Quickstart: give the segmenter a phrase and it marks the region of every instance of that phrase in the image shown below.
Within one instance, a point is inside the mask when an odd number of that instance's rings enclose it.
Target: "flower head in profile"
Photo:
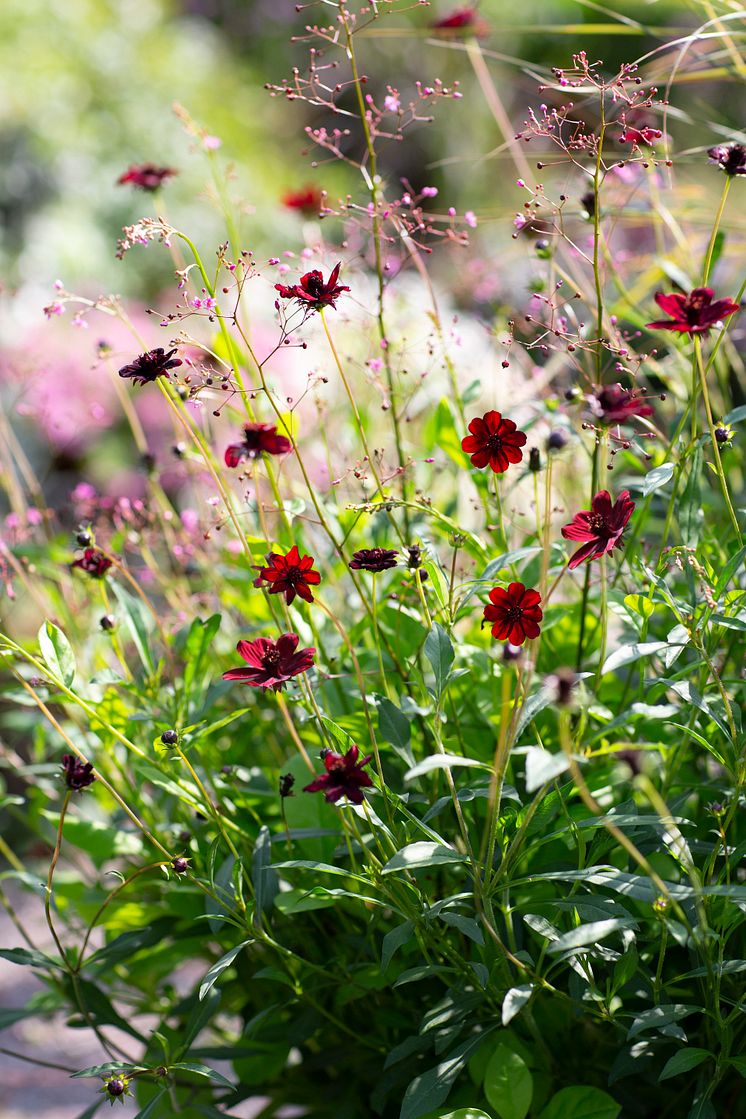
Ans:
[[[92,763],[85,763],[73,755],[65,754],[62,758],[63,777],[67,788],[73,791],[80,791],[94,782],[93,767]]]
[[[306,672],[313,666],[315,651],[314,647],[298,650],[299,636],[293,633],[285,633],[275,641],[269,638],[262,637],[252,641],[243,640],[238,642],[236,649],[248,667],[229,670],[223,674],[223,680],[236,680],[253,687],[281,691],[289,680],[295,676]]]
[[[707,153],[711,162],[719,166],[724,173],[729,176],[746,176],[746,146],[737,142],[725,145],[720,145],[710,148]]]
[[[362,549],[353,553],[353,557],[349,564],[350,568],[354,570],[366,570],[372,572],[380,572],[397,566],[398,551],[392,549],[374,548],[372,549]]]
[[[300,555],[297,545],[293,546],[287,554],[271,553],[266,556],[266,566],[258,568],[259,574],[254,583],[255,587],[267,584],[269,593],[284,593],[287,603],[291,604],[297,595],[309,603],[313,601],[313,595],[310,588],[319,584],[321,580],[320,574],[312,569],[315,561],[312,556]]]
[[[539,636],[543,612],[540,605],[541,599],[539,592],[533,589],[527,589],[523,583],[514,582],[506,589],[495,587],[489,593],[490,602],[484,609],[484,620],[492,625],[492,636],[499,640],[507,641],[513,646],[521,646],[527,638],[532,639]]]
[[[308,185],[303,188],[286,192],[282,197],[282,205],[288,209],[299,211],[305,216],[318,216],[323,200],[323,195],[320,189],[313,185]]]
[[[313,780],[303,791],[312,792],[323,791],[326,802],[335,803],[344,797],[355,804],[362,804],[364,800],[363,788],[372,787],[373,783],[369,775],[364,771],[364,767],[373,759],[371,754],[359,760],[359,748],[353,744],[344,755],[328,750],[322,755],[326,772]]]
[[[337,299],[344,291],[350,291],[349,287],[337,283],[341,266],[339,261],[330,274],[329,279],[325,282],[321,271],[313,270],[303,275],[297,284],[291,285],[276,284],[275,288],[283,299],[294,299],[309,310],[319,310],[328,306],[335,308]]]
[[[103,578],[112,565],[112,560],[97,548],[90,547],[85,549],[83,556],[78,559],[71,564],[71,568],[78,568],[82,570],[91,577],[98,578]]]
[[[479,37],[483,37],[489,34],[489,26],[479,15],[475,7],[466,6],[455,9],[431,23],[431,28],[441,36],[452,36],[469,33]]]
[[[641,145],[652,146],[661,139],[663,134],[661,130],[650,127],[637,128],[629,126],[625,127],[619,138],[620,143],[631,143],[635,148]]]
[[[591,510],[578,512],[569,524],[561,529],[564,539],[582,542],[582,547],[570,558],[569,569],[575,569],[582,563],[612,552],[614,548],[622,546],[623,533],[635,507],[627,490],[622,491],[613,504],[608,490],[597,493],[593,498]]]
[[[232,468],[237,466],[246,459],[253,460],[263,454],[274,455],[286,454],[292,450],[292,441],[287,437],[278,433],[276,425],[256,423],[244,424],[242,442],[230,445],[225,451],[225,464]]]
[[[524,455],[521,449],[527,442],[527,435],[517,429],[515,422],[509,419],[505,419],[499,411],[489,411],[482,416],[471,420],[468,427],[471,434],[462,440],[462,449],[471,456],[472,464],[480,469],[488,465],[496,473],[504,473],[511,464],[518,464]]]
[[[617,383],[603,386],[597,386],[591,396],[590,401],[592,410],[599,420],[607,424],[621,424],[629,421],[636,417],[645,418],[653,415],[653,409],[638,389],[627,389]]]
[[[649,329],[663,329],[692,335],[706,333],[714,326],[739,310],[740,305],[729,298],[725,298],[713,301],[714,290],[705,287],[695,289],[687,295],[680,293],[656,293],[655,301],[662,311],[672,317],[668,319],[658,320],[647,324]]]
[[[159,189],[165,181],[178,174],[177,170],[167,167],[159,167],[149,162],[137,165],[131,165],[117,180],[117,185],[130,184],[144,191],[153,192]]]
[[[154,382],[161,376],[170,377],[169,370],[182,365],[182,361],[172,356],[177,352],[175,348],[166,352],[161,346],[140,355],[130,363],[119,369],[119,377],[132,379],[134,384],[142,385]]]

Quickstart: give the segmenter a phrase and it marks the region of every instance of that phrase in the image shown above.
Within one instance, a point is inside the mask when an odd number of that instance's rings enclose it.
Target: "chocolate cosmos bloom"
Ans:
[[[531,639],[539,636],[543,613],[540,606],[541,598],[539,592],[533,589],[528,589],[520,582],[510,583],[507,590],[496,587],[489,592],[490,604],[484,607],[484,619],[492,624],[492,636],[499,640],[507,641],[513,646],[521,646],[527,638]]]
[[[349,567],[355,570],[365,570],[373,572],[380,572],[397,566],[398,551],[390,549],[374,548],[372,549],[362,549],[354,552]]]
[[[276,642],[271,639],[262,637],[252,641],[240,640],[236,647],[239,654],[249,667],[229,670],[223,674],[223,680],[238,680],[250,686],[281,691],[289,679],[307,671],[312,667],[316,650],[312,647],[296,651],[300,636],[293,633],[285,633],[278,638]]]
[[[517,426],[512,420],[504,419],[499,411],[489,411],[480,418],[474,418],[467,426],[471,434],[462,440],[462,449],[471,456],[472,465],[482,468],[489,464],[494,473],[504,473],[510,464],[517,464],[523,457],[521,448],[526,444],[527,438],[526,434],[517,430]]]
[[[283,299],[295,299],[310,310],[318,310],[328,306],[334,308],[339,295],[351,288],[337,284],[341,265],[341,261],[334,268],[330,274],[328,281],[324,282],[322,273],[317,270],[313,270],[302,276],[298,284],[289,286],[278,284],[274,286]]]
[[[299,211],[307,216],[318,216],[322,201],[322,193],[316,186],[310,185],[301,189],[287,192],[282,198],[282,203],[286,208]]]
[[[161,187],[166,180],[178,174],[177,170],[166,167],[158,167],[151,163],[147,162],[139,165],[132,165],[117,180],[118,185],[131,183],[135,187],[146,191],[153,192]]]
[[[84,571],[89,575],[96,578],[102,578],[112,565],[112,560],[107,557],[104,553],[94,548],[86,548],[82,557],[72,563],[70,568],[79,568]]]
[[[155,382],[159,376],[169,377],[169,370],[183,364],[180,359],[171,357],[177,352],[175,348],[166,352],[163,348],[159,347],[140,355],[132,362],[119,369],[119,377],[132,379],[135,384],[143,385],[147,383]]]
[[[278,455],[287,453],[292,450],[292,443],[290,439],[283,435],[278,434],[276,425],[253,423],[244,425],[243,442],[230,445],[225,451],[225,463],[230,467],[236,467],[245,459],[255,460],[260,454]]]
[[[647,417],[653,415],[653,409],[646,401],[637,389],[627,389],[618,384],[596,387],[591,397],[591,406],[595,415],[605,423],[610,424],[620,424],[628,421],[635,417]]]
[[[313,602],[313,595],[309,587],[320,584],[321,579],[320,574],[313,570],[314,558],[310,556],[300,556],[298,546],[294,545],[287,554],[271,553],[266,557],[267,566],[258,568],[260,574],[254,582],[255,587],[269,582],[268,593],[284,593],[288,604],[292,603],[297,594],[308,603]]]
[[[439,33],[452,35],[459,32],[469,32],[479,37],[483,37],[489,33],[489,26],[484,20],[480,18],[475,8],[468,6],[454,10],[431,24],[432,29]]]
[[[729,298],[725,298],[713,301],[714,290],[704,287],[695,289],[687,295],[680,293],[665,294],[656,292],[655,300],[659,307],[672,318],[647,323],[647,328],[668,330],[692,335],[706,333],[715,325],[739,310],[740,305]]]
[[[62,758],[62,767],[64,779],[68,789],[75,791],[80,791],[94,782],[93,767],[91,763],[84,763],[73,755],[64,754]]]
[[[719,166],[724,173],[730,176],[746,176],[746,146],[739,143],[733,143],[728,145],[721,145],[708,149],[707,153],[711,161]]]
[[[569,525],[562,528],[562,536],[566,539],[584,542],[582,547],[572,556],[568,565],[570,569],[576,568],[585,561],[594,559],[609,553],[616,547],[621,546],[623,533],[635,507],[627,490],[622,491],[613,506],[609,492],[604,490],[593,496],[591,510],[577,513]]]
[[[359,751],[357,745],[352,745],[344,755],[328,750],[324,756],[325,773],[315,778],[303,791],[313,792],[322,791],[327,802],[335,803],[345,796],[354,804],[362,804],[364,800],[362,789],[373,785],[371,778],[363,769],[373,759],[371,754],[358,761]]]

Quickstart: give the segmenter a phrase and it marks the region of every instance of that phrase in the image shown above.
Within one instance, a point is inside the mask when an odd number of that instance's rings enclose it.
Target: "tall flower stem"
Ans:
[[[710,402],[706,376],[702,358],[700,337],[694,336],[695,361],[699,377],[701,391],[705,407],[717,472],[731,522],[738,540],[742,536],[738,520],[730,496],[720,454]]]
[[[591,571],[590,564],[586,565],[581,605],[580,625],[576,663],[576,668],[579,672],[582,665],[584,643],[586,624],[586,616],[589,596]],[[593,497],[595,495],[598,482],[599,462],[601,455],[601,441],[597,439],[594,446],[592,462],[591,489],[591,506]]]
[[[723,189],[718,209],[713,226],[705,258],[702,277],[702,286],[707,285],[719,229],[726,204],[731,184],[731,176],[725,174]]]

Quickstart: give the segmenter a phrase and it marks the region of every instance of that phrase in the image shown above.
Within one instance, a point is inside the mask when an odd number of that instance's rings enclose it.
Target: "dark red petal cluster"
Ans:
[[[275,284],[275,288],[283,299],[295,299],[312,311],[328,306],[335,308],[336,301],[343,292],[350,291],[349,287],[337,283],[341,266],[339,261],[330,274],[329,278],[325,283],[322,273],[318,270],[313,270],[303,275],[298,283],[294,285]]]
[[[462,449],[471,456],[472,464],[480,469],[489,464],[494,473],[504,473],[511,464],[516,464],[521,461],[523,454],[521,448],[526,444],[527,435],[517,429],[515,422],[509,419],[504,419],[500,411],[489,411],[480,418],[474,418],[467,427],[471,434],[462,440]]]
[[[664,329],[692,335],[708,332],[715,325],[739,310],[740,305],[729,298],[725,298],[713,301],[714,290],[706,287],[694,289],[690,294],[677,293],[665,294],[656,292],[655,299],[657,304],[670,318],[647,323],[649,329]]]
[[[132,165],[117,179],[117,184],[131,184],[140,189],[151,192],[159,189],[166,180],[178,174],[177,170],[167,167],[159,167],[151,163],[147,162],[139,165]]]
[[[354,552],[349,567],[354,570],[365,570],[373,572],[380,572],[397,566],[398,551],[392,549],[374,548],[372,549],[362,549]]]
[[[569,525],[562,528],[562,536],[566,539],[583,542],[583,546],[573,555],[569,562],[570,570],[576,568],[582,563],[609,553],[616,547],[622,546],[622,537],[635,506],[627,490],[622,491],[613,504],[609,492],[604,490],[593,496],[591,510],[578,512],[573,518]]]
[[[434,21],[431,25],[433,30],[442,34],[452,34],[460,32],[469,32],[479,37],[483,37],[489,33],[489,26],[479,15],[475,7],[468,6],[455,9],[446,15]]]
[[[312,792],[323,791],[326,802],[335,803],[345,796],[354,804],[362,804],[364,800],[363,788],[372,787],[373,783],[370,777],[363,769],[373,759],[371,754],[359,760],[359,751],[357,745],[352,745],[344,755],[328,750],[324,756],[325,773],[315,778],[303,791]]]
[[[286,208],[299,211],[308,216],[318,216],[323,200],[322,191],[311,184],[300,189],[286,192],[282,198],[282,203]]]
[[[507,641],[513,646],[521,646],[527,639],[532,639],[539,636],[543,613],[540,606],[541,596],[535,589],[527,589],[523,583],[514,582],[506,589],[495,587],[489,593],[490,603],[484,607],[484,619],[492,625],[491,633],[497,640]]]
[[[314,601],[310,587],[318,585],[321,580],[320,574],[312,569],[315,561],[313,557],[307,555],[301,556],[297,546],[293,546],[287,554],[271,553],[266,556],[266,566],[258,568],[260,574],[254,582],[255,587],[267,584],[269,593],[284,593],[287,603],[291,604],[297,595],[309,603]]]
[[[253,641],[241,640],[236,647],[239,654],[246,663],[247,667],[229,670],[223,674],[223,680],[238,680],[250,686],[280,691],[292,677],[306,672],[312,667],[316,650],[312,647],[297,651],[299,636],[293,633],[285,633],[275,641],[269,638],[262,637]]]
[[[618,384],[596,387],[591,397],[591,406],[594,413],[602,422],[609,424],[619,424],[624,423],[636,417],[647,417],[653,415],[653,409],[638,389],[627,389]]]
[[[112,565],[112,560],[99,550],[95,548],[86,548],[82,557],[72,563],[70,568],[78,568],[84,571],[92,577],[99,578],[103,577]]]
[[[746,146],[739,143],[732,143],[727,145],[719,145],[709,149],[707,153],[711,162],[719,166],[724,173],[730,176],[746,176]]]
[[[287,437],[277,433],[277,425],[254,423],[244,425],[242,442],[230,445],[225,451],[225,463],[232,468],[237,466],[245,459],[255,460],[260,454],[278,455],[287,453],[292,450],[292,441]]]
[[[62,758],[62,767],[64,780],[68,790],[79,791],[95,782],[92,763],[85,763],[73,755],[65,754]]]
[[[634,128],[636,127],[626,127],[619,137],[620,143],[630,143],[636,146],[643,144],[651,146],[662,138],[663,134],[661,130],[650,127]]]
[[[169,377],[169,370],[182,365],[182,360],[173,357],[177,349],[165,351],[161,346],[140,355],[130,363],[119,369],[119,377],[132,379],[135,384],[142,385],[156,381],[159,376]]]

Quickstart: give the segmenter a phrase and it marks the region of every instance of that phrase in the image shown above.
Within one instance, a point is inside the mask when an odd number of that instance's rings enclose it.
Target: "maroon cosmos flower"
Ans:
[[[140,355],[130,363],[119,369],[119,377],[132,379],[134,384],[142,385],[156,381],[159,376],[170,377],[169,370],[182,364],[181,360],[172,356],[176,353],[176,349],[172,349],[166,352],[161,346]]]
[[[723,172],[729,176],[746,176],[746,147],[738,142],[726,145],[719,145],[709,149],[707,153],[711,162],[718,165]]]
[[[620,143],[629,143],[638,147],[642,144],[651,146],[661,139],[663,134],[661,130],[650,127],[637,128],[629,126],[625,127],[619,138]]]
[[[521,448],[526,444],[527,438],[526,434],[518,430],[515,422],[509,419],[504,419],[499,411],[489,411],[482,417],[472,419],[467,427],[471,434],[465,437],[461,444],[463,450],[471,456],[472,465],[482,468],[489,464],[494,473],[504,473],[510,464],[516,464],[521,461],[523,454]]]
[[[73,755],[65,754],[62,758],[62,767],[64,780],[68,789],[75,791],[80,791],[84,788],[91,785],[95,780],[92,764],[83,762]]]
[[[282,204],[288,209],[299,211],[305,216],[318,216],[323,200],[322,192],[315,185],[308,185],[300,189],[287,191],[282,198]]]
[[[622,535],[635,507],[627,490],[622,491],[613,505],[609,492],[603,489],[593,497],[591,510],[578,512],[573,518],[570,524],[562,528],[562,535],[565,539],[584,542],[582,547],[571,557],[568,567],[575,570],[581,563],[609,554],[616,547],[622,546]]]
[[[664,329],[692,335],[706,333],[715,325],[739,310],[740,305],[729,298],[725,298],[713,301],[714,290],[705,287],[695,289],[687,295],[680,293],[655,293],[655,302],[671,319],[656,320],[646,325],[651,329]]]
[[[284,593],[289,606],[297,595],[309,603],[314,601],[310,587],[320,584],[321,579],[320,574],[312,569],[315,561],[313,557],[308,555],[300,556],[297,544],[293,546],[287,554],[271,553],[266,556],[267,567],[258,567],[259,575],[254,582],[254,586],[261,586],[266,583],[270,584],[268,590],[270,594]]]
[[[596,386],[591,397],[591,407],[595,415],[603,422],[607,424],[619,424],[627,422],[636,417],[648,417],[654,414],[653,409],[637,389],[627,389],[618,384],[603,386]]]
[[[300,636],[293,633],[284,633],[276,641],[263,637],[251,641],[243,640],[238,642],[236,650],[249,667],[229,670],[223,674],[223,680],[238,680],[250,686],[281,691],[288,680],[309,670],[313,666],[316,649],[312,647],[296,651]]]
[[[492,636],[499,640],[507,641],[513,646],[521,646],[527,638],[531,639],[539,636],[543,612],[540,606],[541,598],[539,592],[533,589],[527,589],[523,583],[514,582],[506,589],[495,587],[489,593],[490,603],[484,607],[484,620],[492,624]]]
[[[342,262],[338,262],[330,274],[328,281],[324,282],[322,273],[318,270],[313,270],[302,276],[298,284],[289,286],[280,284],[274,286],[283,299],[295,299],[309,310],[319,310],[327,306],[335,308],[336,301],[343,292],[350,291],[349,287],[337,283]]]
[[[292,443],[290,439],[283,435],[277,433],[277,425],[254,423],[244,425],[242,442],[230,445],[225,452],[225,463],[230,467],[236,467],[245,459],[254,460],[262,454],[277,455],[288,453],[292,450]]]
[[[366,570],[372,572],[380,572],[397,566],[398,551],[392,549],[374,548],[372,549],[362,549],[353,553],[353,557],[349,564],[350,568],[354,570]]]
[[[364,800],[363,788],[372,787],[373,783],[369,775],[365,773],[363,767],[369,764],[372,759],[372,754],[359,760],[359,748],[353,744],[344,755],[328,750],[322,755],[326,772],[313,780],[303,791],[312,792],[323,791],[325,800],[330,803],[335,803],[345,796],[354,804],[362,804]]]
[[[112,560],[99,550],[91,547],[85,549],[83,556],[71,564],[71,568],[79,568],[92,577],[98,578],[102,578],[112,565]]]
[[[167,167],[159,167],[149,162],[137,165],[132,165],[117,180],[118,185],[131,184],[137,188],[150,192],[154,192],[161,187],[166,180],[178,174],[177,170]]]
[[[467,6],[456,9],[432,23],[431,28],[442,35],[454,35],[459,32],[469,32],[478,37],[485,37],[489,32],[489,25],[480,17],[475,7]]]

